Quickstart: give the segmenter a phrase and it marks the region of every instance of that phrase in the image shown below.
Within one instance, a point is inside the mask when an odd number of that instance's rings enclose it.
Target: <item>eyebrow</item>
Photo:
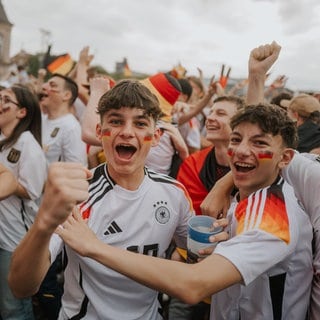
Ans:
[[[116,117],[124,118],[124,115],[122,113],[115,111],[112,112],[106,115],[109,117],[115,116]],[[144,114],[134,116],[134,119],[149,119],[149,118],[146,113],[142,113]]]
[[[267,133],[260,133],[262,134],[257,134],[251,137],[250,138],[250,139],[265,138],[269,140],[270,140],[270,138]],[[235,131],[233,131],[230,133],[238,136],[242,136],[239,132]]]

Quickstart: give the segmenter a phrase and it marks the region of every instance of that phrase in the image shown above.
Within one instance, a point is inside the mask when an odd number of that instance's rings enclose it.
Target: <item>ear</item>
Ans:
[[[294,156],[295,152],[293,149],[289,148],[285,148],[282,155],[282,158],[278,165],[280,169],[282,169],[287,166]]]
[[[102,139],[102,132],[101,125],[99,122],[96,126],[96,136],[99,140],[100,142]]]
[[[71,91],[67,90],[64,90],[63,95],[63,101],[68,101],[72,98],[72,94]]]
[[[27,110],[24,106],[23,108],[19,108],[17,112],[17,119],[23,119],[27,114]]]
[[[153,136],[152,142],[151,146],[152,144],[152,147],[157,146],[160,140],[162,133],[161,135],[161,130],[160,128],[156,128]]]

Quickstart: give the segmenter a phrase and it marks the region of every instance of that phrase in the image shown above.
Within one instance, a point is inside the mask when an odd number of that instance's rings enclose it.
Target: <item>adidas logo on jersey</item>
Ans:
[[[104,231],[104,235],[108,235],[122,232],[122,230],[115,221],[112,221],[105,232]]]

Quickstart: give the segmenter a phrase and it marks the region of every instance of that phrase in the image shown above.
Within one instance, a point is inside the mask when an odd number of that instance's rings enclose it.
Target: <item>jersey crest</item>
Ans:
[[[56,137],[60,129],[61,128],[56,127],[56,129],[55,127],[53,131],[52,131],[50,136],[53,138]]]
[[[167,207],[167,202],[163,201],[157,201],[153,206],[155,209],[155,217],[157,221],[161,224],[165,224],[169,221],[170,217],[170,212],[168,208]]]
[[[21,151],[18,150],[14,148],[12,148],[9,153],[7,157],[7,160],[12,163],[17,163],[19,160],[21,155]]]

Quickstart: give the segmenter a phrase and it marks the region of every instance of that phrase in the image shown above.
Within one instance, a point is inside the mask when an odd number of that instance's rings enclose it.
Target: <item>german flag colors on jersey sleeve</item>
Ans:
[[[235,216],[237,220],[237,228],[236,233],[237,235],[250,230],[258,229],[262,230],[279,238],[288,244],[290,241],[289,222],[286,208],[282,191],[283,179],[281,183],[274,184],[267,188],[261,189],[251,195],[239,203],[236,209]]]

